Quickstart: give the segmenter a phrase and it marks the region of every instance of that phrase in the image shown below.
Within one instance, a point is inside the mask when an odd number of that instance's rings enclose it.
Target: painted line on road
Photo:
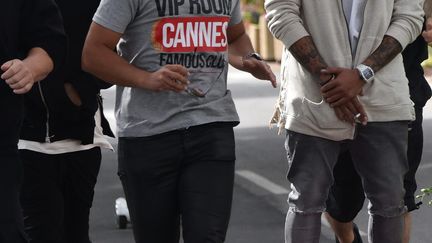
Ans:
[[[260,175],[248,170],[240,170],[236,171],[236,174],[252,182],[262,188],[274,194],[279,194],[277,195],[284,194],[288,194],[289,192],[287,189],[274,183],[266,178]]]
[[[420,164],[419,169],[428,169],[432,168],[432,163],[427,163],[429,164],[421,165]]]
[[[279,185],[260,175],[254,172],[247,170],[238,170],[237,169],[236,174],[252,182],[258,186],[274,194],[280,195],[281,194],[288,194],[289,190]],[[326,220],[324,215],[322,215],[321,220],[322,224],[327,227],[331,229],[331,227],[327,220]],[[366,237],[367,233],[361,230],[359,230],[359,232],[362,237]]]

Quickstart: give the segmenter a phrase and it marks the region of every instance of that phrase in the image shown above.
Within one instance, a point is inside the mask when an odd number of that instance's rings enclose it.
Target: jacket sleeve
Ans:
[[[424,0],[395,0],[394,2],[393,13],[390,26],[387,31],[386,35],[391,36],[397,40],[402,46],[404,48],[410,43],[414,41],[420,34],[422,29],[423,23],[424,14],[423,7]]]
[[[20,36],[22,46],[25,51],[35,47],[39,47],[45,50],[52,59],[55,67],[61,65],[64,61],[66,53],[66,38],[63,27],[63,24],[60,13],[57,6],[53,0],[27,0],[23,7],[22,22],[21,20],[22,26]]]
[[[282,41],[287,48],[288,48],[297,41],[302,38],[309,35],[309,34],[303,25],[303,21],[300,17],[300,11],[302,3],[302,0],[265,0],[266,18],[270,32],[274,35],[274,37]]]

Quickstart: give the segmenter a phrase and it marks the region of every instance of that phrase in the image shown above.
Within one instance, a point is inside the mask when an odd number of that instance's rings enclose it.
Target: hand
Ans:
[[[344,104],[340,106],[334,107],[335,112],[337,117],[341,120],[347,122],[351,124],[355,124],[355,122],[359,122],[363,125],[367,125],[368,118],[365,111],[363,106],[360,102],[357,97],[355,97],[347,103]]]
[[[334,74],[336,78],[332,79],[322,86],[321,91],[322,95],[326,102],[330,104],[331,107],[334,107],[342,105],[348,102],[358,95],[362,95],[362,88],[365,83],[360,77],[359,71],[356,69],[338,68],[334,68],[330,67],[322,71],[322,74]]]
[[[250,73],[255,77],[262,80],[269,80],[274,88],[278,87],[277,86],[277,83],[276,78],[270,67],[265,61],[261,61],[251,57],[247,58],[242,58],[243,70]]]
[[[427,18],[426,23],[426,30],[422,32],[422,35],[426,42],[431,44],[432,42],[432,17],[428,17],[430,18]]]
[[[34,75],[30,69],[26,64],[26,63],[21,60],[17,59],[13,59],[3,64],[0,68],[4,72],[0,77],[7,83],[14,93],[19,94],[23,94],[28,92],[32,87],[35,81]]]
[[[189,75],[188,70],[184,67],[180,65],[167,65],[152,73],[148,76],[143,79],[141,87],[155,91],[168,91],[168,90],[176,92],[181,92],[186,90],[189,83],[190,83],[187,78]]]

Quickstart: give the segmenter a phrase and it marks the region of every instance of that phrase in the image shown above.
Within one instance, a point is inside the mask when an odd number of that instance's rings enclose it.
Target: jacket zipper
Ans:
[[[349,26],[348,22],[343,6],[343,0],[340,0],[340,2],[339,6],[340,10],[343,14],[343,18],[345,22],[345,28],[347,35],[349,46],[349,51],[351,58],[352,61],[351,66],[353,66],[354,58],[353,54],[352,53],[352,45],[350,39]]]
[[[352,53],[352,48],[350,40],[350,36],[348,22],[346,17],[345,12],[343,8],[343,0],[340,0],[339,3],[339,10],[342,11],[343,15],[343,18],[346,24],[345,25],[345,29],[347,34],[346,38],[348,39],[349,46],[349,50],[348,50],[351,57],[351,65],[353,68],[354,62],[354,57]],[[357,135],[357,125],[356,123],[351,131],[351,135],[352,139],[355,139]]]
[[[348,35],[348,39],[350,40],[350,36],[349,30],[348,23],[345,12],[343,8],[343,0],[340,0],[340,7],[342,12],[344,16],[344,19],[346,24],[346,28]],[[354,54],[356,55],[353,55],[352,52],[352,47],[351,40],[350,42],[349,40],[350,46],[350,53],[352,61],[351,66],[353,68],[354,68],[355,62],[355,57],[357,56],[359,49],[357,44],[357,48]],[[363,20],[362,27],[359,33],[358,40],[360,40],[360,38],[363,32],[364,27],[363,29],[364,23],[365,25],[366,18],[363,17]],[[366,11],[366,6],[368,2],[366,0],[364,12]]]
[[[42,88],[40,82],[38,82],[38,87],[42,102],[45,108],[46,112],[46,127],[45,142],[47,143],[51,143],[51,138],[54,136],[50,136],[50,127],[49,122],[50,114],[45,98],[43,94]]]

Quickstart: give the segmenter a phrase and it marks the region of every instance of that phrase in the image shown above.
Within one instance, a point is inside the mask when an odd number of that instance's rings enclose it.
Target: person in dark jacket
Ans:
[[[91,19],[99,4],[99,0],[82,0],[78,1],[62,0],[56,0],[63,18],[66,34],[68,38],[68,53],[65,64],[32,89],[25,97],[25,115],[19,143],[20,154],[24,165],[24,179],[20,199],[23,210],[25,230],[31,243],[89,243],[89,214],[93,199],[95,185],[101,162],[101,148],[113,149],[103,135],[113,136],[107,121],[103,115],[102,106],[102,100],[99,94],[101,88],[106,88],[110,86],[81,70],[81,52]]]
[[[424,72],[421,64],[428,56],[427,41],[420,35],[414,42],[407,46],[402,53],[406,75],[409,81],[410,97],[414,104],[416,119],[410,123],[409,127],[407,152],[408,164],[408,171],[404,178],[405,197],[404,200],[408,211],[404,216],[404,226],[403,243],[409,243],[411,223],[411,216],[410,212],[419,208],[419,204],[415,200],[415,193],[417,186],[415,175],[421,161],[423,146],[423,131],[422,127],[423,115],[423,108],[428,100],[431,98],[431,89],[424,76]],[[329,193],[329,197],[327,203],[327,218],[334,229],[337,237],[336,243],[342,243],[349,242],[358,243],[362,242],[357,226],[351,223],[362,208],[365,198],[361,180],[354,167],[349,153],[339,154],[339,158],[334,170],[334,177],[335,181]]]
[[[2,116],[0,123],[0,192],[2,196],[0,203],[1,212],[0,219],[0,243],[16,243],[27,242],[23,229],[21,210],[19,206],[19,190],[22,171],[17,146],[20,128],[23,115],[23,98],[21,94],[25,93],[37,82],[43,79],[50,72],[61,63],[64,55],[66,41],[59,12],[54,2],[50,0],[2,0],[0,11],[0,64],[1,68],[0,87],[0,109]]]

